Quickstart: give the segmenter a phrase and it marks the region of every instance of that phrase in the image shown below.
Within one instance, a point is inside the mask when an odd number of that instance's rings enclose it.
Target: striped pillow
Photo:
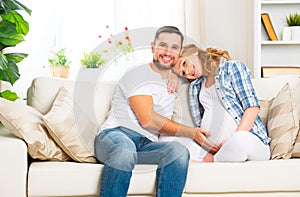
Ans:
[[[276,97],[271,100],[271,104],[269,109],[267,125],[269,136],[272,139],[270,143],[271,153],[271,159],[287,159],[291,157],[293,146],[295,142],[298,133],[299,127],[299,120],[296,108],[295,103],[292,98],[291,89],[288,83],[279,91]]]
[[[271,102],[270,100],[259,100],[260,108],[259,115],[264,123],[266,125],[267,125],[268,115]]]

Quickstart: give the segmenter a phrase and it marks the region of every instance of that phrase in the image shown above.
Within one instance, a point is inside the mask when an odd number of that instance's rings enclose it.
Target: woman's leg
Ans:
[[[229,161],[236,162],[250,160],[269,160],[270,156],[270,150],[269,146],[264,144],[259,138],[250,132],[246,131],[238,131],[233,134],[224,144],[219,151],[215,154],[214,159],[215,162]]]

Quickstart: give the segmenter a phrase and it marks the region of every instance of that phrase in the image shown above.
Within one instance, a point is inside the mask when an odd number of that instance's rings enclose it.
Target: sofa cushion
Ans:
[[[49,111],[52,106],[53,102],[56,97],[59,90],[62,84],[70,93],[71,94],[73,94],[75,81],[74,83],[74,81],[62,78],[42,77],[38,77],[34,79],[33,79],[30,87],[28,88],[27,93],[27,103],[30,107],[31,106],[41,113],[45,114]]]
[[[28,147],[28,152],[32,158],[36,159],[47,160],[54,160],[65,161],[70,159],[62,150],[52,139],[49,135],[45,127],[44,123],[42,119],[42,114],[33,108],[26,105],[22,102],[17,101],[13,102],[0,98],[0,120],[6,128],[16,136],[24,140]]]
[[[258,161],[236,162],[200,163],[196,163],[194,162],[190,164],[185,189],[185,193],[219,194],[230,193],[230,192],[237,193],[245,193],[249,195],[253,193],[274,192],[295,191],[299,191],[300,183],[298,180],[300,175],[300,171],[294,169],[298,169],[300,165],[300,159],[291,159],[287,160],[280,160]],[[228,196],[234,196],[229,194]],[[271,193],[270,196],[274,196]]]
[[[112,99],[114,91],[115,91],[116,81],[105,81],[99,80],[97,81],[93,80],[89,81],[82,79],[73,80],[57,78],[47,77],[38,77],[33,80],[32,83],[27,92],[27,104],[43,114],[45,114],[50,110],[55,99],[62,85],[71,95],[73,100],[79,105],[88,113],[91,118],[98,122],[98,124],[102,124],[105,119],[110,108],[111,99]]]
[[[299,191],[300,185],[299,179],[300,171],[294,170],[299,168],[300,164],[300,159],[291,159],[287,160],[252,161],[242,162],[226,162],[210,163],[192,162],[189,167],[187,179],[183,196],[191,194],[202,196],[210,195],[217,196],[227,194],[232,197],[235,193],[241,193],[245,194],[244,196],[266,192],[270,197],[274,193]],[[98,196],[100,189],[100,179],[103,167],[103,164],[96,164],[69,162],[33,162],[29,168],[28,177],[28,197],[35,197],[58,196]],[[156,165],[138,165],[134,168],[128,194],[135,195],[154,195],[155,189]]]
[[[275,77],[267,78],[252,79],[253,84],[259,100],[270,100],[274,98],[278,93],[286,84],[287,83],[289,83],[291,89],[293,101],[299,101],[300,99],[300,80],[297,76],[293,75],[286,75],[284,76],[279,76]],[[300,102],[295,102],[298,115],[298,118],[300,118]]]
[[[271,159],[287,159],[291,157],[291,153],[299,128],[299,120],[295,105],[295,101],[293,99],[291,94],[291,90],[288,82],[279,92],[275,98],[271,100],[268,116],[267,125],[269,136],[272,139],[270,143],[271,153]]]
[[[98,196],[100,189],[100,179],[103,168],[102,164],[79,163],[73,162],[35,162],[30,165],[28,176],[28,196],[31,197],[66,196]],[[156,165],[138,165],[134,168],[129,189],[128,194],[155,194]]]
[[[58,145],[74,160],[80,162],[88,162],[95,163],[96,161],[94,154],[94,138],[98,131],[98,127],[97,122],[92,121],[89,117],[89,115],[84,113],[80,106],[75,103],[72,98],[68,91],[62,86],[59,91],[58,94],[53,103],[53,106],[47,114],[43,116],[44,121],[49,133]]]

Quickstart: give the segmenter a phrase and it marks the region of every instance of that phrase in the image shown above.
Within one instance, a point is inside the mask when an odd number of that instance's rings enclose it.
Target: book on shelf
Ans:
[[[267,66],[269,67],[261,67],[261,77],[268,78],[266,77],[271,77],[287,75],[298,75],[296,76],[300,77],[300,65],[298,68],[297,66],[293,67],[292,66],[284,67],[285,66],[280,67],[276,66],[277,67],[273,67]]]
[[[269,38],[269,40],[273,41],[277,41],[278,39],[278,38],[275,31],[271,21],[270,14],[268,13],[261,13],[261,19],[264,27]]]

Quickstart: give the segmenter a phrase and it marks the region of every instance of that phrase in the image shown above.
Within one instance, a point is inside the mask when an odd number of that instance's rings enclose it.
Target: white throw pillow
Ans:
[[[94,140],[96,135],[98,131],[98,124],[94,121],[91,120],[89,114],[85,113],[83,109],[80,108],[80,105],[76,104],[67,90],[62,86],[59,91],[57,96],[54,101],[52,107],[48,113],[43,116],[48,131],[57,144],[74,160],[80,162],[96,163],[94,155]]]
[[[12,102],[2,98],[0,98],[0,120],[5,127],[12,133],[16,136],[22,139],[26,142],[28,148],[28,152],[31,157],[35,159],[46,160],[63,161],[72,160],[63,151],[52,139],[49,135],[45,127],[44,123],[42,119],[42,114],[33,108],[21,102],[16,101]]]

